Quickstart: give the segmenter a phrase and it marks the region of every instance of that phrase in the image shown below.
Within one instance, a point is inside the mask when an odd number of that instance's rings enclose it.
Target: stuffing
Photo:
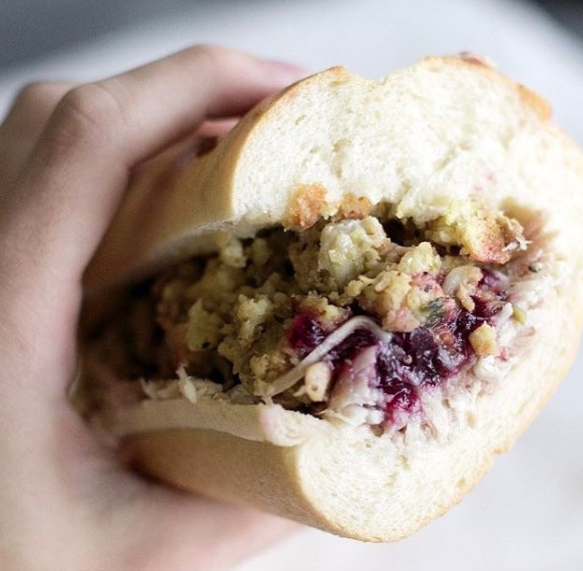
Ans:
[[[323,198],[319,188],[299,188],[294,216],[288,228],[276,227],[247,239],[220,237],[217,255],[191,260],[170,269],[142,288],[140,296],[132,298],[119,320],[100,332],[102,349],[118,355],[113,361],[118,374],[138,378],[145,375],[158,380],[147,393],[165,394],[159,385],[180,369],[181,384],[170,389],[192,400],[197,396],[190,379],[209,379],[243,403],[272,398],[287,408],[351,419],[388,419],[399,427],[420,408],[420,387],[438,385],[487,357],[499,355],[495,316],[507,313],[509,284],[520,275],[533,273],[521,265],[533,263],[531,257],[522,255],[528,246],[518,222],[473,201],[452,204],[445,214],[421,227],[391,217],[389,208],[372,210],[370,203],[353,197],[325,218],[313,219],[312,210]],[[525,311],[512,304],[515,323],[525,323]]]
[[[482,208],[474,201],[456,201],[451,204],[447,213],[428,225],[426,236],[435,243],[445,246],[456,246],[461,247],[460,253],[477,262],[503,264],[508,262],[511,258],[511,252],[521,248],[524,244],[521,225],[515,220],[510,220],[505,216],[486,208]]]

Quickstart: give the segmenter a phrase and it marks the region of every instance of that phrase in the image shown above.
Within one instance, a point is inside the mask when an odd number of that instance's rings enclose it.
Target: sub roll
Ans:
[[[255,108],[220,141],[199,137],[168,151],[141,168],[85,277],[86,300],[80,334],[82,358],[81,384],[77,400],[89,420],[112,440],[141,471],[180,488],[251,505],[339,535],[370,541],[391,541],[406,537],[460,500],[488,470],[496,454],[506,451],[539,411],[571,365],[578,346],[583,307],[583,154],[551,120],[547,102],[499,73],[483,58],[467,55],[427,59],[375,82],[336,67],[305,79]]]

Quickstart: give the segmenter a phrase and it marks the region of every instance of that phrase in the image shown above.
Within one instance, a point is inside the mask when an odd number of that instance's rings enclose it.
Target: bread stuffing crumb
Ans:
[[[495,328],[485,322],[472,332],[469,337],[470,342],[477,355],[481,357],[485,357],[497,354],[498,350],[496,339],[496,332]]]
[[[144,391],[151,399],[176,394],[194,403],[208,387],[191,380],[204,378],[239,402],[253,402],[265,395],[289,409],[323,411],[336,383],[353,399],[355,382],[368,391],[373,378],[385,375],[391,384],[398,375],[409,378],[413,370],[430,384],[441,374],[459,371],[460,363],[498,354],[497,333],[493,318],[505,306],[510,275],[532,275],[533,261],[517,256],[518,269],[507,263],[527,247],[519,222],[473,201],[453,202],[444,214],[420,227],[391,217],[389,208],[372,210],[369,202],[353,196],[334,212],[321,216],[327,193],[321,185],[300,186],[287,228],[276,227],[244,240],[222,235],[218,254],[191,260],[164,272],[129,303],[127,314],[114,323],[103,336],[103,351],[120,356],[115,361],[120,377],[160,379],[144,384]],[[304,366],[302,375],[292,378],[276,396],[269,391],[270,384],[293,370],[344,325],[366,317],[368,326],[352,331],[349,351],[340,344],[330,347],[327,357]],[[395,422],[418,409],[415,384],[387,393],[384,413],[374,407],[357,413],[365,419],[387,415]],[[391,354],[375,349],[379,332],[384,341],[395,339]],[[525,323],[524,311],[515,305],[514,322]],[[174,378],[177,368],[180,373],[177,383],[164,384],[163,379]],[[338,384],[347,374],[352,380]],[[350,415],[344,406],[342,416]]]

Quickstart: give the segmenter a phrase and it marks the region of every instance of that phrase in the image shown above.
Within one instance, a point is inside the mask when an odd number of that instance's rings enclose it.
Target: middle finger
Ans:
[[[58,103],[68,91],[72,89],[76,84],[69,82],[48,82],[46,83],[34,83],[26,86],[18,93],[4,122],[0,127],[0,180],[2,188],[6,188],[18,175],[36,144],[48,120]]]

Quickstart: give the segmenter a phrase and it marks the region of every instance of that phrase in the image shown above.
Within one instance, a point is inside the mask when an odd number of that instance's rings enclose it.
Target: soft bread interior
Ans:
[[[426,58],[416,65],[377,81],[366,80],[341,68],[333,68],[294,85],[249,113],[215,150],[195,160],[186,161],[166,156],[135,181],[84,278],[89,293],[119,282],[137,279],[190,254],[205,253],[216,249],[216,232],[225,231],[241,236],[253,235],[257,230],[288,219],[302,190],[309,197],[304,206],[315,211],[327,205],[329,212],[348,195],[364,196],[374,204],[384,201],[400,205],[396,214],[422,222],[445,212],[452,200],[478,195],[487,199],[494,206],[508,205],[512,201],[537,209],[547,209],[550,188],[579,188],[581,172],[580,156],[549,121],[549,107],[542,99],[473,58]],[[554,210],[562,213],[550,222],[560,224],[566,245],[572,236],[561,216],[572,216],[568,190],[555,194]]]
[[[162,189],[146,177],[136,182],[86,276],[87,287],[93,291],[145,275],[183,256],[215,249],[214,234],[225,230],[241,236],[251,235],[259,228],[284,221],[293,214],[298,192],[307,187],[325,203],[306,203],[314,209],[335,209],[348,194],[395,203],[397,215],[422,222],[446,212],[451,200],[478,197],[523,219],[535,211],[546,215],[545,230],[554,234],[555,282],[541,306],[535,335],[515,367],[488,392],[464,396],[465,411],[442,403],[441,412],[447,416],[446,429],[432,435],[413,425],[397,435],[376,436],[367,430],[338,427],[310,417],[310,426],[286,410],[275,413],[277,431],[270,430],[271,407],[232,405],[221,402],[154,401],[111,412],[100,420],[106,429],[120,436],[131,458],[147,472],[185,488],[257,506],[339,534],[374,541],[394,540],[406,536],[453,505],[486,471],[494,455],[507,449],[552,393],[575,355],[582,318],[582,278],[583,160],[578,148],[550,122],[548,108],[542,100],[473,58],[431,58],[375,83],[336,68],[303,81],[253,111],[214,151],[182,168],[170,187]],[[155,165],[161,172],[167,162]]]

